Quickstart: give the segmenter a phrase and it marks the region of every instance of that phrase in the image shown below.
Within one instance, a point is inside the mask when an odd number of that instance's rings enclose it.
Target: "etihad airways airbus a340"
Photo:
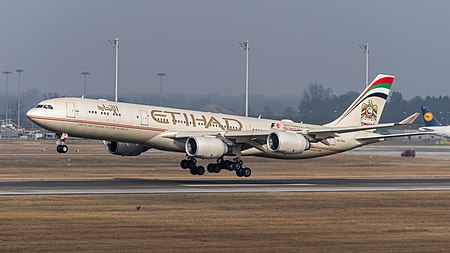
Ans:
[[[104,140],[107,150],[112,154],[126,156],[136,156],[151,148],[185,153],[187,158],[181,161],[180,165],[194,175],[204,175],[205,167],[197,165],[197,159],[215,159],[215,162],[207,164],[207,172],[217,173],[224,169],[235,171],[237,176],[251,176],[251,170],[243,165],[242,156],[257,156],[282,159],[300,159],[324,156],[342,152],[392,137],[407,136],[424,133],[417,133],[382,135],[374,132],[374,129],[410,124],[417,118],[418,112],[400,122],[378,124],[395,76],[379,74],[374,80],[351,104],[340,117],[330,123],[323,125],[316,125],[294,122],[290,120],[277,120],[254,118],[223,114],[143,105],[82,98],[56,98],[43,101],[27,112],[28,119],[45,129],[58,133],[57,151],[64,154],[69,150],[65,143],[69,136]],[[225,157],[231,157],[228,161]]]

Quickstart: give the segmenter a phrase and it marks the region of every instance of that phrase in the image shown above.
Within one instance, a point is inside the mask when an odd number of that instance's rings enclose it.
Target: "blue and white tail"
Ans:
[[[426,106],[421,106],[421,110],[425,126],[442,126],[444,125],[440,122],[439,121]]]
[[[379,74],[372,82],[344,112],[339,118],[325,125],[329,127],[339,127],[356,126],[373,125],[378,124],[380,119],[395,76],[389,75]]]

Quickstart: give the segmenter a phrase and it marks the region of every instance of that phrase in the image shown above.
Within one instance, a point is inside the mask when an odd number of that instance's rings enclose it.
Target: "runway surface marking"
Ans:
[[[0,181],[0,195],[63,195],[86,194],[169,194],[222,193],[280,192],[366,192],[389,191],[450,191],[450,178],[378,178],[374,179],[366,178],[321,178],[299,179],[208,179],[174,180],[136,179],[126,179],[100,180],[42,180],[21,181],[10,180]]]

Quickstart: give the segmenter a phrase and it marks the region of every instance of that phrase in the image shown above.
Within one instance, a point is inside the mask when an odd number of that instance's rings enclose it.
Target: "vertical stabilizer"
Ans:
[[[426,106],[421,106],[421,109],[424,122],[425,126],[443,126],[441,122],[439,122],[439,121],[433,114]]]
[[[389,75],[379,74],[372,82],[344,112],[341,116],[332,122],[325,125],[330,127],[337,126],[341,127],[348,126],[355,126],[374,125],[378,123],[380,119],[395,76]]]

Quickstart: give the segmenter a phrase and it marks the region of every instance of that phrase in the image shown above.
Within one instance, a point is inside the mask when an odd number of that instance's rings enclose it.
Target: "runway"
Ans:
[[[133,179],[121,178],[123,179],[105,180],[42,180],[20,181],[0,181],[0,195],[59,195],[82,194],[181,194],[204,193],[241,193],[264,192],[369,192],[392,191],[446,191],[450,190],[450,178],[385,178],[381,179],[365,178],[341,178],[337,179],[327,178],[295,179],[231,179],[217,180],[213,179],[183,180],[173,180]]]

